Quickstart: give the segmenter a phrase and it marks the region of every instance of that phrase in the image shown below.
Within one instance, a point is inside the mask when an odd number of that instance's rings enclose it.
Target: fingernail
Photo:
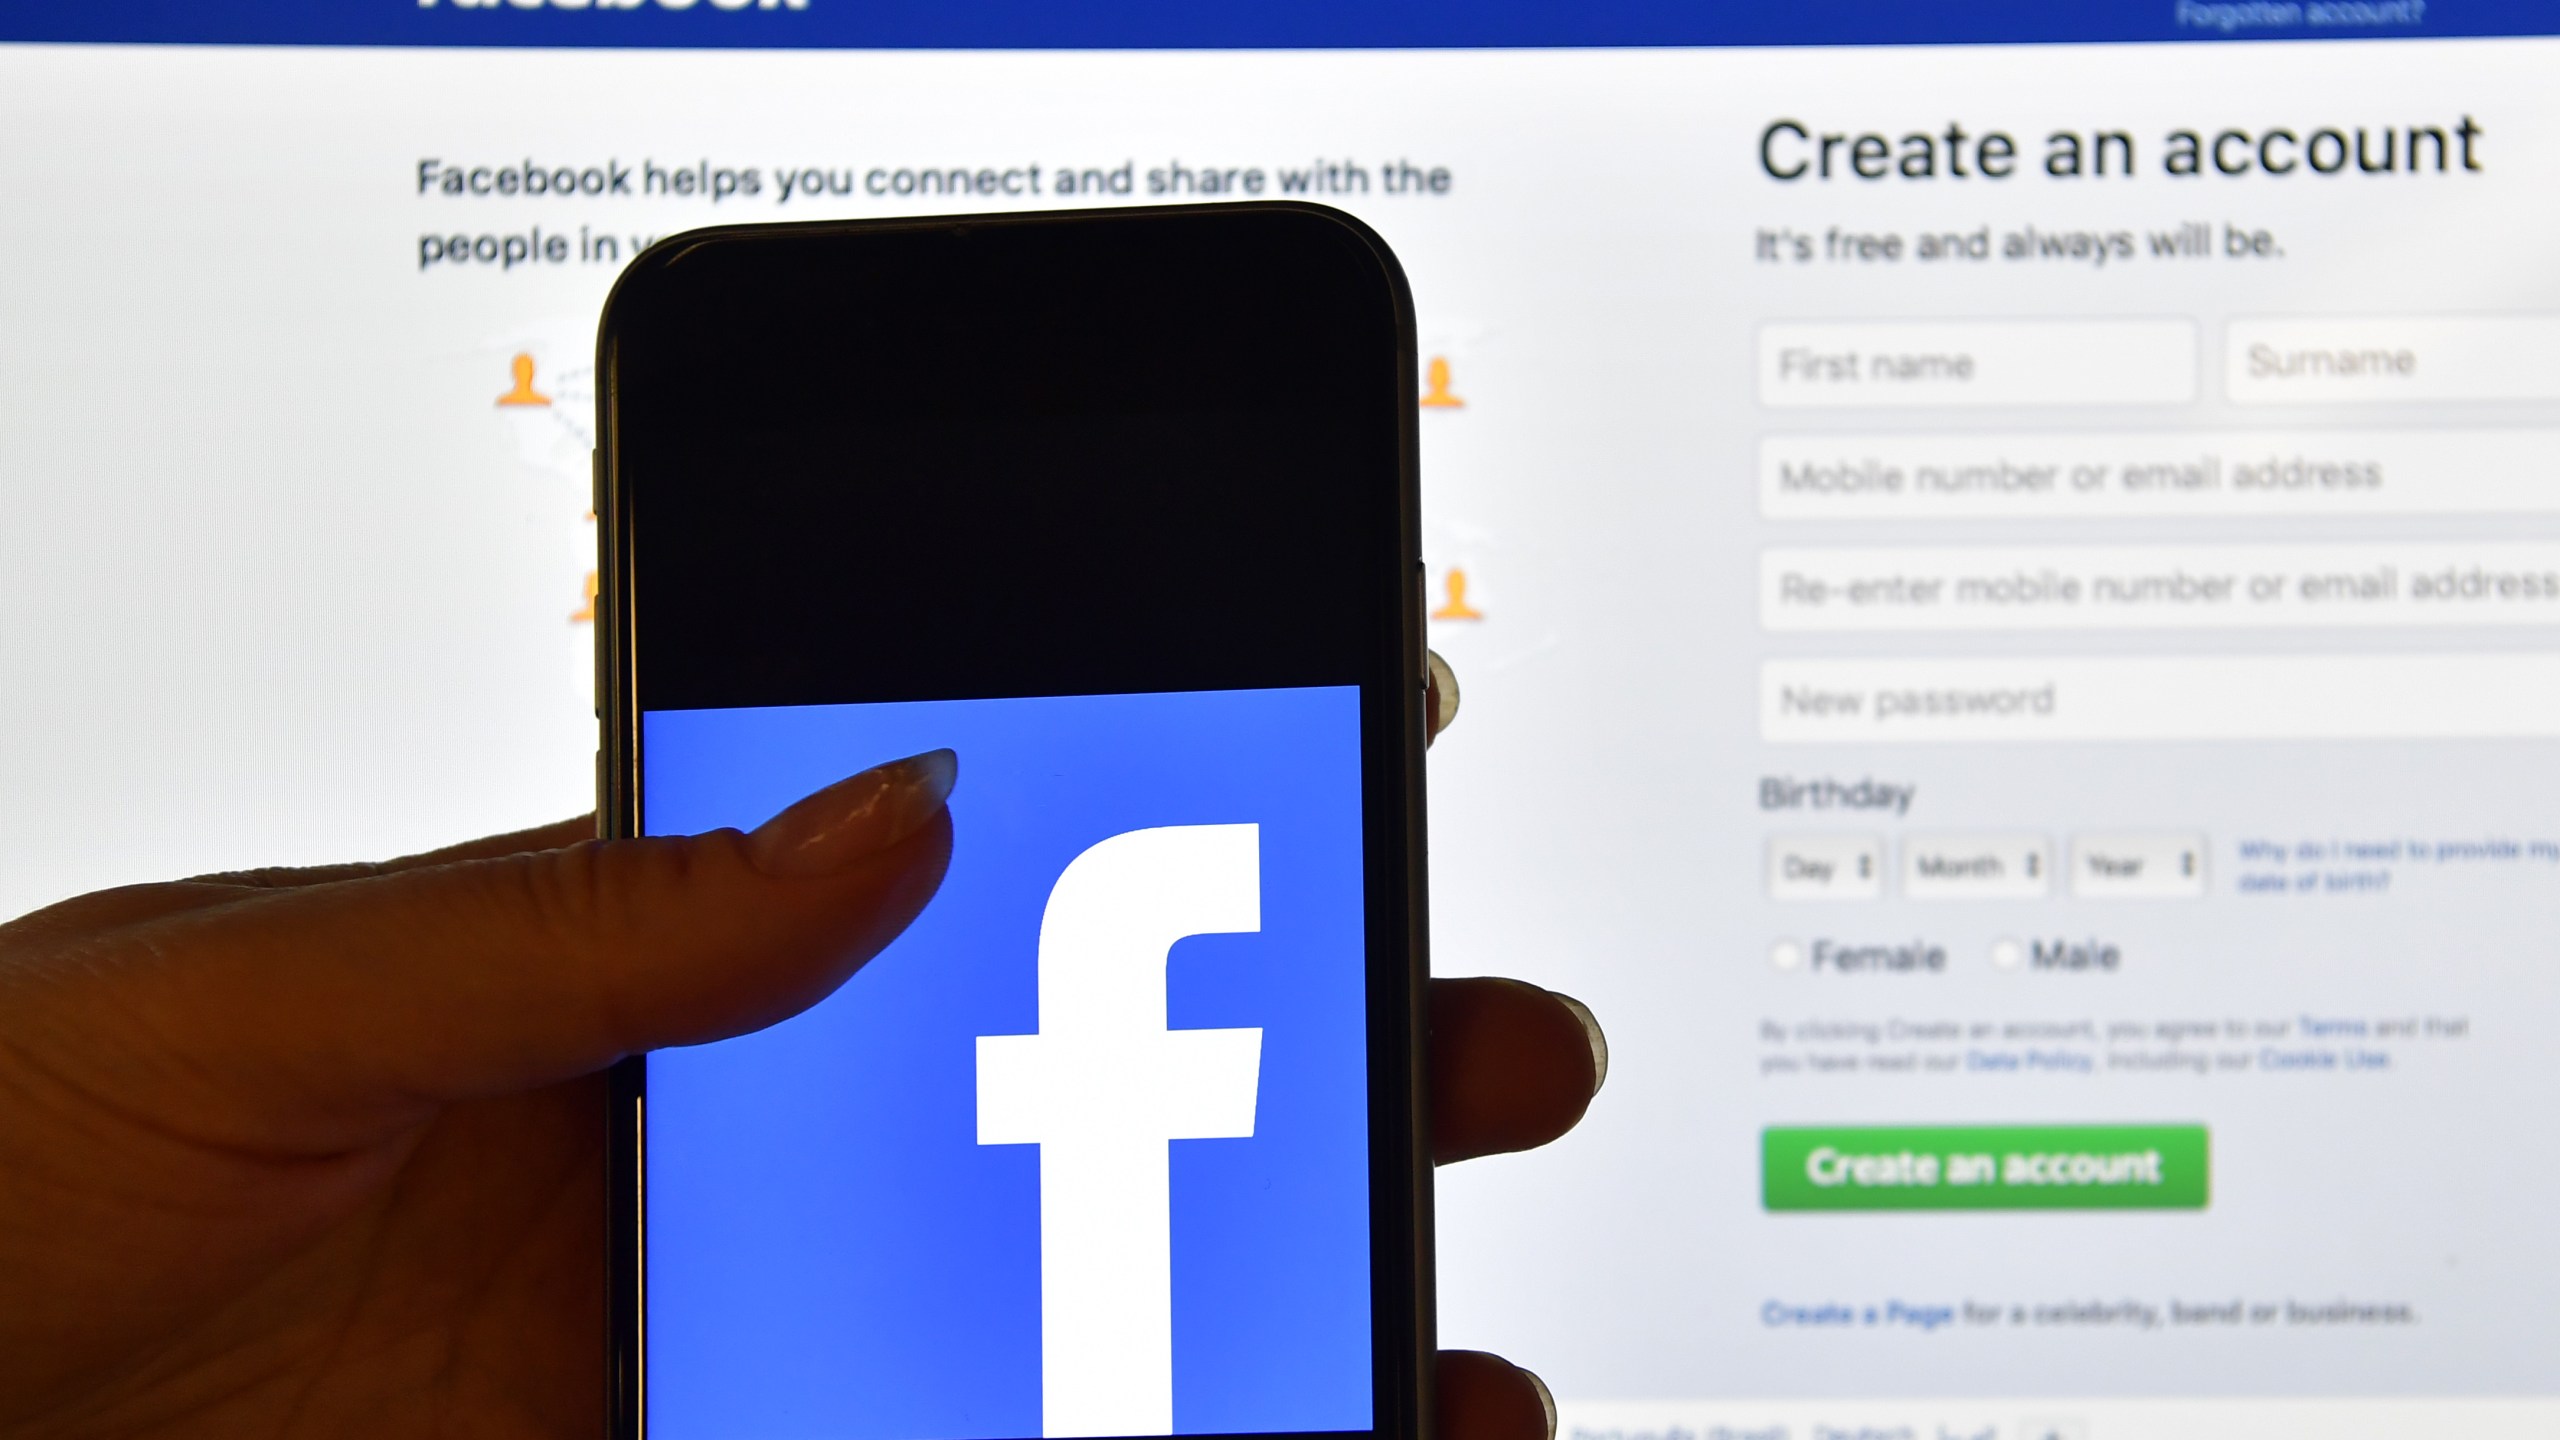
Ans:
[[[1566,995],[1555,994],[1555,998],[1565,1005],[1580,1022],[1591,1049],[1595,1071],[1591,1092],[1596,1096],[1605,1082],[1609,1067],[1609,1055],[1607,1039],[1594,1014],[1583,1002]]]
[[[749,857],[758,870],[776,877],[809,877],[833,872],[890,847],[916,832],[943,810],[956,778],[957,756],[947,747],[876,766],[803,798],[758,827],[748,838]]]
[[[1527,1378],[1535,1390],[1544,1410],[1547,1440],[1555,1440],[1558,1426],[1558,1417],[1556,1407],[1551,1391],[1543,1379],[1534,1372],[1521,1367],[1520,1373]]]

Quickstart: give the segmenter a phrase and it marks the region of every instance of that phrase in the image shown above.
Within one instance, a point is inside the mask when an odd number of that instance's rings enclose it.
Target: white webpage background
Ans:
[[[2559,313],[2560,45],[2515,41],[1826,51],[1011,55],[0,48],[0,668],[11,704],[0,759],[0,912],[105,885],[232,866],[378,856],[581,812],[590,799],[590,634],[571,620],[593,549],[577,415],[494,409],[518,351],[571,396],[611,267],[418,270],[419,236],[906,213],[970,205],[421,198],[418,161],[774,165],[1290,165],[1325,156],[1448,166],[1446,197],[1336,196],[1394,244],[1414,282],[1425,353],[1447,356],[1466,407],[1422,416],[1434,591],[1461,564],[1484,620],[1432,627],[1466,682],[1466,720],[1432,758],[1434,953],[1442,973],[1513,973],[1586,997],[1612,1031],[1610,1086],[1578,1133],[1545,1153],[1460,1167],[1441,1179],[1442,1336],[1533,1363],[1568,1403],[1729,1397],[2549,1395],[2560,1391],[2560,1234],[2549,1225],[2560,884],[2547,872],[2442,869],[2376,893],[2269,903],[2224,885],[2242,836],[2538,834],[2560,810],[2549,739],[1773,746],[1761,739],[1759,666],[1768,658],[2549,652],[2536,628],[1844,635],[1764,632],[1758,566],[1766,547],[2553,541],[2560,524],[2525,514],[1764,521],[1757,448],[1770,434],[2554,426],[2555,406],[2525,401],[2244,408],[2225,401],[2221,329],[2233,316]],[[2200,1214],[1771,1215],[1759,1208],[1758,1131],[1768,1123],[1990,1123],[2201,1121],[2213,1132],[2213,1205]],[[1760,1027],[1824,1019],[2276,1017],[2304,1013],[2465,1015],[2473,1035],[2375,1076],[1762,1077]],[[1759,405],[1755,335],[1764,322],[2185,317],[2200,326],[2198,398],[2182,405],[1810,412]],[[2067,899],[1814,907],[1769,900],[1762,872],[1773,835],[2173,831],[2210,837],[2216,886],[2201,900],[2092,911]],[[2166,228],[2186,219],[2273,230],[2286,254],[2270,263],[1779,266],[1753,260],[1756,231]],[[2211,1300],[2242,1296],[2406,1302],[2419,1323],[2381,1328],[1793,1330],[1761,1324],[1764,1302]],[[2158,136],[2173,127],[2454,124],[2485,127],[2480,174],[2166,180]],[[2002,129],[2026,141],[2014,181],[1776,184],[1755,165],[1760,127],[1785,116],[1819,130]],[[1772,943],[1823,937],[1941,942],[1957,960],[1943,975],[1834,977],[1771,968]],[[1916,784],[1908,818],[1760,813],[1753,796],[1770,774]],[[2138,136],[2139,179],[2068,184],[2033,175],[2034,139],[2062,125]],[[1979,956],[2005,934],[2103,937],[2128,958],[2113,975],[1998,974]],[[2560,484],[2548,452],[2527,452],[2517,486]]]

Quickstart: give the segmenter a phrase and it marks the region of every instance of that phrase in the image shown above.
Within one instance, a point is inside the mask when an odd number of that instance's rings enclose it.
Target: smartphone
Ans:
[[[1420,1435],[1427,1425],[1433,1325],[1421,990],[1426,968],[1422,754],[1425,739],[1412,304],[1397,261],[1371,230],[1320,206],[1254,205],[720,228],[667,239],[635,260],[607,302],[599,347],[600,823],[615,837],[752,827],[806,793],[880,762],[944,746],[959,754],[951,868],[922,917],[827,1001],[763,1033],[625,1062],[614,1076],[611,1369],[615,1434],[635,1440],[1026,1440],[1029,1436]],[[1097,1052],[1142,1083],[1110,1091],[1088,1073]]]

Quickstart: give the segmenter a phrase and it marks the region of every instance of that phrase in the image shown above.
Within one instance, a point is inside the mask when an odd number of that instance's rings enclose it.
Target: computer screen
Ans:
[[[584,812],[593,794],[593,326],[619,267],[657,236],[725,222],[1292,197],[1354,212],[1402,257],[1418,305],[1430,640],[1464,680],[1464,715],[1430,759],[1434,967],[1518,976],[1586,999],[1611,1033],[1608,1086],[1564,1142],[1440,1176],[1441,1338],[1514,1356],[1553,1385],[1566,1440],[2541,1435],[2560,1429],[2560,1106],[2560,266],[2560,15],[2486,0],[2111,0],[2080,6],[1313,5],[1267,9],[787,0],[0,0],[0,914],[103,886],[221,868],[380,856]]]

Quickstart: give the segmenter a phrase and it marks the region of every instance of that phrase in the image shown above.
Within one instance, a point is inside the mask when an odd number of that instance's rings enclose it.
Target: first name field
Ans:
[[[2191,318],[2078,320],[1802,322],[1768,324],[1759,331],[1758,394],[1762,404],[1776,408],[1915,407],[2186,404],[2197,398],[2199,330]]]

